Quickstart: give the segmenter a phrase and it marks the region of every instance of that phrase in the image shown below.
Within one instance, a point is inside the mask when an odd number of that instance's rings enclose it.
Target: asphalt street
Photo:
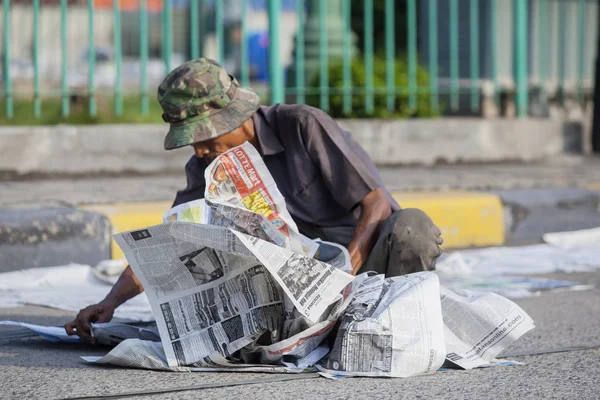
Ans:
[[[535,163],[505,163],[473,165],[437,165],[432,167],[412,166],[399,167],[383,166],[378,168],[384,183],[389,190],[433,190],[437,191],[452,190],[491,190],[581,187],[600,188],[600,157],[562,156]],[[115,202],[170,201],[174,199],[176,191],[184,188],[186,184],[183,164],[181,170],[158,175],[143,175],[47,177],[43,179],[5,177],[0,173],[0,208],[7,207],[49,206]]]
[[[600,348],[574,352],[512,357],[524,365],[488,368],[468,371],[445,371],[426,376],[401,379],[352,378],[332,381],[324,378],[286,382],[259,384],[134,397],[152,399],[242,398],[247,399],[413,399],[536,399],[545,398],[568,399],[596,399],[600,392]],[[225,382],[270,378],[274,375],[242,373],[173,373],[92,366],[86,364],[79,357],[83,355],[104,355],[109,349],[80,344],[54,344],[37,338],[0,340],[0,399],[30,398],[49,399],[89,395],[103,395],[140,390],[174,388],[212,382]],[[585,345],[600,345],[600,288],[591,290],[549,293],[516,301],[535,319],[536,328],[507,349],[504,353]],[[0,320],[14,320],[40,324],[63,324],[74,314],[40,307],[0,309]],[[557,279],[569,279],[588,284],[600,285],[600,271],[590,273],[545,275]],[[0,332],[14,332],[15,328],[1,327]]]

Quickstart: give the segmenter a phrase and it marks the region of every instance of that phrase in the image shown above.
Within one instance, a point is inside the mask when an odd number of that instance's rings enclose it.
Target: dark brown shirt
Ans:
[[[336,242],[347,245],[352,237],[360,212],[359,203],[369,193],[380,186],[384,190],[393,211],[401,209],[385,188],[373,162],[363,148],[325,112],[309,106],[277,104],[273,106],[262,106],[253,116],[254,127],[260,147],[259,151],[278,188],[285,198],[288,210],[298,225],[301,232],[307,236]],[[203,198],[205,189],[204,170],[207,166],[205,161],[193,156],[186,165],[187,187],[177,193],[174,205],[197,199]]]

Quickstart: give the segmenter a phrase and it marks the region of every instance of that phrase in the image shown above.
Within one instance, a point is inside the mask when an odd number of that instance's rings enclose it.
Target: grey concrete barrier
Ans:
[[[71,263],[94,264],[110,257],[110,223],[105,216],[91,212],[69,207],[15,208],[0,209],[0,272],[4,272],[27,268],[61,265]]]

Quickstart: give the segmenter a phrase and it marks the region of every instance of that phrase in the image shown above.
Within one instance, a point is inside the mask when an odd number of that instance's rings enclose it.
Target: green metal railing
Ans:
[[[405,106],[414,115],[425,104],[435,113],[482,113],[482,97],[490,95],[498,106],[501,92],[514,99],[517,117],[528,117],[531,89],[538,89],[543,102],[556,98],[561,105],[569,97],[583,103],[589,99],[592,86],[592,65],[595,55],[589,54],[598,33],[598,0],[298,0],[292,7],[282,8],[283,0],[265,0],[266,8],[257,11],[250,0],[237,0],[241,6],[241,42],[238,77],[243,85],[262,87],[269,102],[309,102],[327,111],[338,105],[345,116],[359,110],[364,115],[375,115],[380,108],[392,113]],[[68,0],[57,0],[52,4],[38,0],[20,1],[2,0],[2,81],[0,86],[5,118],[14,118],[16,100],[30,100],[33,118],[41,118],[45,99],[53,96],[60,98],[61,115],[66,118],[71,114],[70,99],[74,93],[69,84],[69,76],[76,71],[69,61],[69,14],[77,9],[87,13],[87,84],[84,92],[89,116],[98,116],[98,99],[106,94],[97,87],[96,44],[98,29],[106,29],[98,20],[100,11],[92,0],[84,4],[68,4]],[[139,95],[140,114],[150,113],[150,99],[155,89],[148,76],[151,53],[148,0],[140,0],[137,12],[140,73],[135,91],[129,90],[130,81],[124,78],[125,61],[121,1],[113,0],[111,12],[114,80],[111,90],[116,117],[124,114],[124,97],[132,93]],[[188,0],[184,21],[174,13],[182,3],[165,0],[160,15],[160,51],[165,73],[173,69],[175,47],[183,40],[189,51],[183,57],[192,59],[204,56],[200,51],[206,38],[200,37],[201,13],[209,2],[201,0]],[[40,30],[40,15],[49,7],[59,8],[58,35],[60,53],[56,68],[60,73],[55,86],[51,85],[41,69],[41,55],[49,40]],[[268,15],[269,46],[266,64],[270,75],[264,83],[252,77],[251,52],[247,46],[251,31],[252,15],[258,12]],[[226,60],[225,7],[232,2],[213,0],[215,24],[215,58],[222,63]],[[15,54],[24,55],[23,47],[31,48],[32,80],[29,86],[11,76]],[[32,23],[31,44],[20,43],[12,17],[18,8],[20,15],[30,15]],[[284,49],[293,48],[293,64],[285,63]],[[188,25],[187,36],[174,36],[181,25]],[[295,21],[299,28],[290,33],[289,21]],[[337,82],[335,67],[340,66],[341,81]],[[482,90],[486,84],[492,88],[491,93]],[[307,26],[318,27],[316,31],[306,30]],[[397,69],[399,61],[406,69]],[[76,41],[86,40],[79,34]],[[108,10],[102,10],[105,19]],[[362,99],[357,107],[355,100]]]

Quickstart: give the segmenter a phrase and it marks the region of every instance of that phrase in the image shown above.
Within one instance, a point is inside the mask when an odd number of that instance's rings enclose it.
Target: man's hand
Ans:
[[[100,304],[91,305],[81,310],[75,319],[64,326],[68,335],[77,335],[85,341],[96,345],[96,340],[91,335],[91,323],[100,323],[109,322],[112,318],[116,307],[103,303],[98,303]]]
[[[91,335],[91,331],[90,324],[108,322],[112,319],[115,309],[128,300],[143,292],[143,287],[133,272],[129,265],[121,275],[109,293],[104,300],[97,304],[89,306],[81,310],[75,319],[64,326],[65,330],[68,335],[77,335],[85,341],[95,344],[95,340]]]

